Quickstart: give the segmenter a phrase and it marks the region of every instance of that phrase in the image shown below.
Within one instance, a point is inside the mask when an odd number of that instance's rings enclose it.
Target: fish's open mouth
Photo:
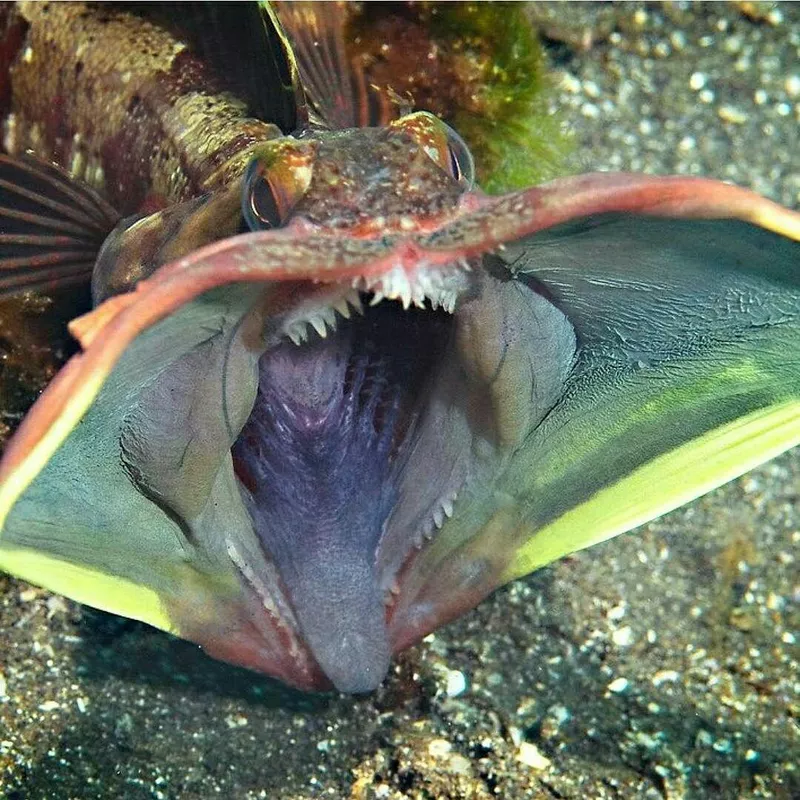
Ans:
[[[418,552],[460,509],[463,497],[492,491],[489,480],[554,404],[571,364],[576,339],[567,319],[531,283],[510,278],[484,257],[478,264],[451,264],[434,273],[418,267],[414,283],[389,270],[370,282],[360,279],[348,285],[304,283],[282,296],[269,294],[270,309],[259,316],[262,341],[255,401],[231,452],[239,489],[266,564],[257,576],[233,550],[228,553],[303,664],[315,663],[338,689],[349,692],[371,691],[388,671],[396,624],[429,630],[450,606],[443,597],[414,601],[394,593],[405,586]],[[489,584],[484,567],[467,559],[451,564],[462,597]]]
[[[388,277],[368,288],[364,280],[349,288],[321,288],[312,302],[301,302],[266,326],[267,348],[259,360],[259,381],[255,406],[232,449],[235,472],[259,542],[280,576],[281,607],[288,604],[296,626],[332,683],[344,691],[368,691],[384,677],[391,653],[384,620],[394,578],[411,551],[443,523],[466,476],[466,461],[446,447],[430,448],[431,429],[445,433],[454,405],[464,400],[465,388],[447,362],[455,356],[455,301],[468,287],[468,270],[459,265],[420,289]]]
[[[512,274],[488,254],[467,266],[460,262],[427,266],[412,258],[383,265],[377,277],[327,283],[283,280],[224,285],[209,293],[207,304],[186,305],[179,316],[167,318],[187,341],[177,342],[156,330],[142,345],[178,353],[138,391],[120,420],[118,437],[122,469],[135,490],[162,511],[189,550],[207,541],[246,591],[248,609],[223,636],[196,626],[188,634],[222,657],[270,671],[297,685],[320,684],[322,672],[341,691],[362,692],[374,689],[387,673],[392,652],[405,645],[408,630],[420,636],[463,609],[461,604],[489,591],[504,569],[503,554],[472,554],[465,540],[490,522],[474,510],[494,508],[495,478],[560,396],[575,353],[575,334],[568,320],[533,281]],[[440,582],[418,574],[419,554],[441,544],[435,564],[449,576]],[[260,618],[259,635],[241,632]],[[280,239],[269,256],[280,264]],[[229,325],[217,328],[218,308]],[[261,651],[251,648],[261,635]]]

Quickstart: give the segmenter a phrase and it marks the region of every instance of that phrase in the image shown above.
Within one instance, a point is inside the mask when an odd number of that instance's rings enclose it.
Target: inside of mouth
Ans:
[[[382,302],[372,307],[366,294],[364,316],[337,317],[337,326],[323,337],[311,329],[306,340],[297,345],[287,338],[266,350],[259,363],[259,385],[255,406],[232,450],[234,466],[257,535],[267,555],[276,566],[304,637],[334,684],[349,691],[372,688],[351,685],[350,674],[366,679],[372,662],[379,681],[389,657],[384,618],[384,589],[376,571],[376,554],[388,520],[402,496],[404,468],[414,444],[414,432],[424,419],[436,369],[447,351],[453,318],[442,310],[407,308],[395,302]]]

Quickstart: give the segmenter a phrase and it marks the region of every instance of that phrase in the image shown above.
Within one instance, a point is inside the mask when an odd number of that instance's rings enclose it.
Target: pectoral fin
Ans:
[[[105,239],[120,217],[94,190],[71,177],[58,167],[29,156],[16,158],[0,154],[0,295],[29,290],[51,290],[73,285],[89,283],[95,259]]]

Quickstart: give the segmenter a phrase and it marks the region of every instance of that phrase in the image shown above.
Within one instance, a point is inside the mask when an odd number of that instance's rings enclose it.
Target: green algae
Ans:
[[[411,108],[431,111],[446,120],[465,138],[475,157],[479,185],[491,194],[513,190],[548,180],[559,173],[571,146],[560,117],[550,105],[553,82],[547,71],[542,45],[523,4],[511,3],[365,4],[350,22],[351,57],[362,66],[371,86],[390,94]]]

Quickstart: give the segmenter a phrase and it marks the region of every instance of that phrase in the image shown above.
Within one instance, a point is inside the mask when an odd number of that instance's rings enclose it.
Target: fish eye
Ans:
[[[460,135],[446,123],[442,123],[447,135],[447,143],[450,171],[454,179],[469,189],[473,187],[475,175],[474,159],[468,147]]]
[[[246,170],[242,190],[242,213],[248,228],[252,231],[266,230],[280,227],[284,222],[289,209],[281,208],[280,193],[273,184],[269,175],[265,173],[263,165],[258,159],[254,159]]]

